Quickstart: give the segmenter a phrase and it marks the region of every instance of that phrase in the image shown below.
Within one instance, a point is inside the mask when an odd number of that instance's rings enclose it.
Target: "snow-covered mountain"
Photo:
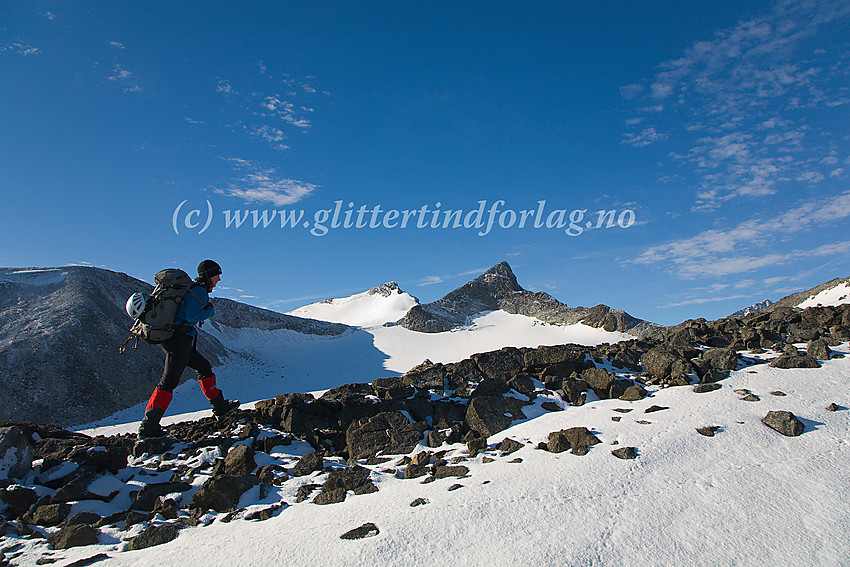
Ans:
[[[367,327],[377,326],[400,319],[414,306],[419,304],[418,300],[410,294],[401,290],[396,282],[390,282],[374,287],[365,292],[354,294],[344,298],[331,298],[295,309],[288,313],[296,316],[341,323],[352,326]]]
[[[738,310],[731,314],[726,317],[733,318],[740,318],[746,315],[763,311],[773,304],[774,302],[769,299],[765,299],[765,300],[746,307]]]
[[[850,277],[836,278],[809,289],[791,294],[782,298],[769,306],[766,310],[771,311],[781,307],[787,307],[806,308],[820,305],[825,306],[835,306],[843,304],[850,303]]]

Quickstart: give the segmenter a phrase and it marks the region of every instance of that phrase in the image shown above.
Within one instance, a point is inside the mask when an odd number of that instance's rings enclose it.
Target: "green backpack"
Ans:
[[[170,268],[158,272],[154,277],[156,287],[146,302],[143,311],[135,320],[130,330],[132,335],[127,342],[134,337],[139,338],[150,344],[159,344],[171,338],[175,331],[174,323],[176,315],[186,296],[195,283],[187,273],[177,268]]]

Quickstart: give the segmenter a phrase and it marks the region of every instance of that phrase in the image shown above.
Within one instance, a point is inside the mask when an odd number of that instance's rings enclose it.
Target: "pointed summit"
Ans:
[[[658,326],[632,317],[624,312],[601,304],[590,309],[582,307],[571,308],[544,292],[530,292],[520,286],[510,266],[503,260],[469,282],[431,303],[413,306],[397,324],[411,330],[430,333],[444,332],[468,324],[470,319],[488,311],[502,310],[508,313],[533,317],[545,322],[560,325],[566,325],[582,322],[590,326],[603,328],[607,331],[620,331],[639,336],[649,333]]]

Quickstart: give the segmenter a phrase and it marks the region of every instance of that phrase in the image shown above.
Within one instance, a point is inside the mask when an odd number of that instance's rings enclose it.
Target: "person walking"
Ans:
[[[222,268],[215,261],[207,259],[201,262],[198,267],[198,276],[185,296],[177,312],[174,323],[175,331],[173,336],[161,344],[166,356],[162,377],[154,390],[146,407],[144,417],[140,424],[138,435],[141,438],[163,437],[166,433],[159,423],[172,399],[173,392],[187,366],[196,371],[202,392],[209,401],[215,417],[221,419],[233,412],[240,406],[239,401],[225,399],[221,390],[217,387],[215,375],[208,360],[197,351],[197,330],[195,326],[214,316],[214,309],[209,299],[209,295],[221,279]]]

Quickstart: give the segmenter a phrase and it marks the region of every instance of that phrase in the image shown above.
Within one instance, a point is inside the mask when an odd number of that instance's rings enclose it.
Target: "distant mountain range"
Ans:
[[[742,317],[748,314],[760,312],[769,312],[782,307],[793,307],[804,308],[822,305],[835,305],[850,303],[850,277],[841,278],[839,277],[804,291],[796,292],[782,298],[775,302],[768,299],[739,310],[727,316],[728,318]]]
[[[346,298],[330,299],[301,307],[286,315],[222,298],[213,298],[217,314],[200,332],[199,347],[216,367],[242,356],[249,364],[230,368],[228,378],[243,382],[256,381],[243,389],[243,396],[263,395],[263,388],[320,389],[352,372],[385,376],[402,373],[434,353],[449,362],[494,348],[575,342],[594,344],[617,341],[629,336],[648,337],[665,328],[607,306],[570,307],[543,292],[530,292],[521,287],[507,262],[502,262],[438,300],[424,305],[392,281]],[[0,419],[40,421],[64,426],[87,423],[144,402],[158,381],[165,356],[159,347],[147,345],[119,356],[118,347],[127,337],[131,321],[123,309],[127,297],[136,291],[150,292],[153,286],[125,274],[99,268],[74,266],[57,268],[0,268]],[[850,278],[839,278],[771,304],[753,306],[749,312],[786,306],[848,303]]]

